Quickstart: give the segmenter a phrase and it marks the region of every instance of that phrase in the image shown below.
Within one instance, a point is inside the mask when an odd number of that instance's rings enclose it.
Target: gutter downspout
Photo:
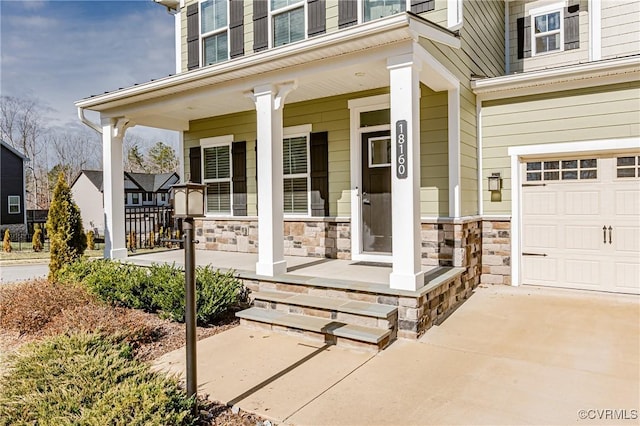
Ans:
[[[82,123],[83,123],[94,130],[100,134],[104,133],[103,132],[101,126],[98,125],[92,122],[85,117],[84,113],[84,109],[80,107],[78,107],[78,116]]]
[[[477,161],[478,197],[478,213],[480,216],[484,215],[483,188],[483,156],[482,123],[482,98],[479,96],[476,97],[476,119],[477,131],[476,129],[477,137]]]

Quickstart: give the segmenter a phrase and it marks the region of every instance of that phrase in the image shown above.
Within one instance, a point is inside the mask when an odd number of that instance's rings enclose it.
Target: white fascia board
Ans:
[[[573,142],[550,144],[544,144],[508,147],[508,155],[512,157],[531,156],[553,154],[575,153],[578,152],[582,153],[593,152],[635,150],[640,149],[640,138],[635,137],[633,138],[597,140],[580,142]]]
[[[636,56],[549,69],[505,76],[472,81],[471,84],[473,92],[483,100],[500,99],[565,90],[631,81],[637,81],[640,76],[640,54]]]
[[[99,111],[115,107],[115,103],[136,96],[138,102],[156,97],[159,90],[173,90],[177,92],[197,88],[207,84],[209,79],[214,80],[222,75],[227,80],[244,77],[251,68],[261,66],[260,73],[291,67],[291,58],[304,64],[302,55],[320,49],[338,46],[343,50],[335,55],[341,56],[349,52],[349,42],[370,41],[372,48],[381,45],[373,38],[378,35],[388,36],[384,39],[384,44],[423,37],[454,47],[460,47],[460,40],[455,34],[410,13],[403,13],[361,24],[352,27],[269,50],[218,64],[201,68],[116,91],[83,99],[74,103],[77,107]],[[362,42],[352,47],[353,52],[363,50]],[[279,61],[286,60],[286,64]]]

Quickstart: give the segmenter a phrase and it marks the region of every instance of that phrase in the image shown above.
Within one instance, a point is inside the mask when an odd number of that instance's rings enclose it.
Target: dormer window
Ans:
[[[367,22],[371,20],[377,19],[403,12],[407,9],[407,4],[406,0],[364,0],[363,7],[363,13],[364,21]]]
[[[270,0],[271,12],[272,34],[272,46],[277,47],[305,39],[306,30],[305,27],[305,7],[306,1],[296,0]]]
[[[534,54],[538,54],[548,52],[562,50],[562,10],[558,10],[550,13],[546,13],[541,15],[533,16],[533,39],[535,40],[534,45]]]
[[[229,58],[228,37],[228,0],[206,0],[200,3],[200,32],[202,51],[202,64],[209,65],[230,59]]]

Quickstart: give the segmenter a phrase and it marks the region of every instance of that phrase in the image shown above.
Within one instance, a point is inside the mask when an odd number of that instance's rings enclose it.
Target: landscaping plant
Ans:
[[[93,230],[89,230],[86,234],[87,244],[87,248],[90,250],[95,250],[95,235]]]
[[[3,242],[3,251],[9,253],[12,251],[11,240],[10,233],[9,229],[6,229],[4,233]]]
[[[50,241],[50,250],[49,279],[55,282],[59,271],[63,265],[70,263],[74,261],[82,256],[87,246],[87,240],[83,228],[82,220],[79,209],[73,200],[71,191],[66,181],[63,173],[60,173],[54,190],[53,197],[49,210],[46,226]]]
[[[32,247],[34,252],[40,252],[43,250],[42,237],[42,231],[39,225],[37,224],[35,225],[34,226],[34,234],[32,238]]]

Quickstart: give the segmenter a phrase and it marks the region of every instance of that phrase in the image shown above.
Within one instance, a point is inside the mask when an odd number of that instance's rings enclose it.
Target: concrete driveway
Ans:
[[[305,341],[300,338],[256,329],[237,328],[199,342],[199,388],[213,398],[285,424],[308,425],[585,424],[640,424],[640,301],[639,297],[542,288],[482,287],[441,325],[433,328],[419,341],[397,341],[386,350],[375,355]],[[157,368],[178,373],[183,371],[184,350],[165,355],[155,363]]]

